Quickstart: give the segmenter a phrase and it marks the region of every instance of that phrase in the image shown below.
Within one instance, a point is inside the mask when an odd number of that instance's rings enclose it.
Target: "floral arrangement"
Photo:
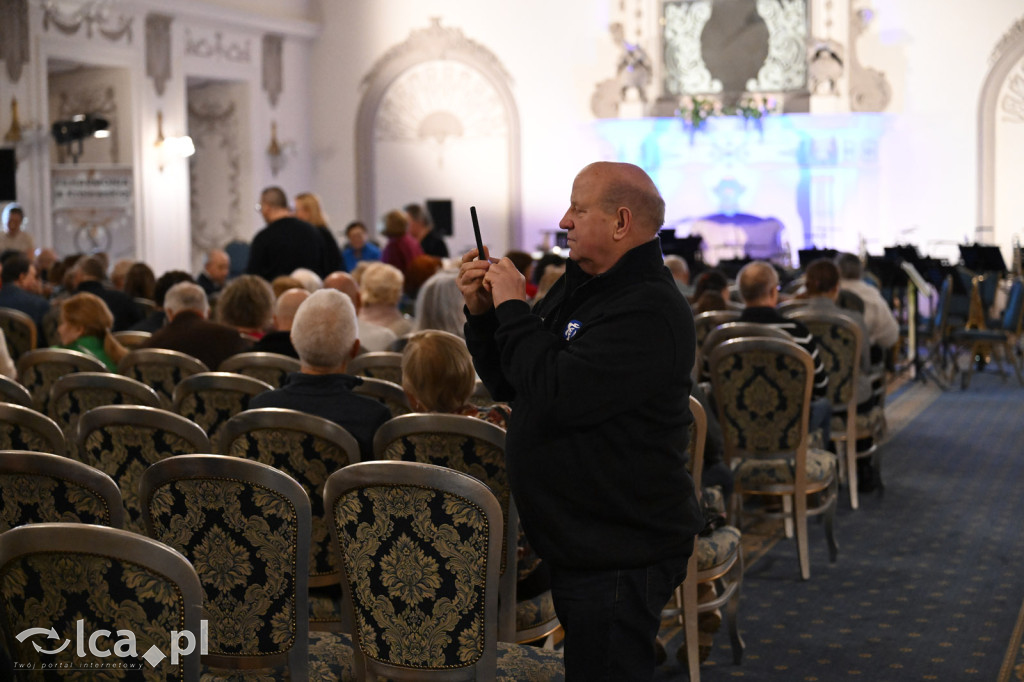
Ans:
[[[723,107],[720,100],[714,97],[684,96],[676,113],[692,131],[700,130],[711,116],[741,116],[747,121],[754,121],[759,123],[764,116],[776,112],[778,108],[776,100],[772,97],[756,95],[744,95],[735,106]]]

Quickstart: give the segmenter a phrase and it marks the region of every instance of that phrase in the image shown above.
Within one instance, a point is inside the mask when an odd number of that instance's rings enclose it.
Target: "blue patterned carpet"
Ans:
[[[809,582],[799,581],[794,541],[781,539],[747,567],[740,607],[740,628],[747,644],[743,664],[733,667],[727,634],[722,628],[716,636],[710,660],[701,667],[703,681],[734,679],[797,682],[938,680],[951,682],[1024,680],[1024,610],[1024,513],[1024,387],[990,374],[976,375],[967,391],[939,392],[917,383],[889,403],[893,413],[909,409],[912,413],[884,445],[885,496],[861,495],[861,510],[851,511],[844,489],[835,526],[840,550],[837,564],[828,564],[823,528],[811,523],[812,575]],[[658,670],[657,681],[686,679],[670,647],[668,662]],[[678,632],[665,632],[676,645],[680,639]]]

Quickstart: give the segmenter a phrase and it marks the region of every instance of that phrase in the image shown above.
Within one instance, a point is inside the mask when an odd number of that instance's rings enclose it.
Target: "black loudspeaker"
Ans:
[[[426,199],[426,209],[433,221],[433,231],[442,236],[451,237],[453,233],[453,216],[452,201],[449,199]]]
[[[16,166],[15,151],[12,149],[0,149],[0,201],[16,201]]]

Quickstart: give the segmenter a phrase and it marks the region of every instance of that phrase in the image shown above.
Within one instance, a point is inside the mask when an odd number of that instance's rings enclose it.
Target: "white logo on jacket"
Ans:
[[[577,331],[581,328],[581,323],[576,320],[571,320],[567,325],[564,332],[564,336],[567,341],[572,339],[576,335]]]

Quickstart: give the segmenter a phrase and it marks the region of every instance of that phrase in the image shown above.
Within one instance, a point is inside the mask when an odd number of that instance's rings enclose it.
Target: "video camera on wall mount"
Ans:
[[[108,120],[93,114],[81,114],[73,116],[70,120],[57,121],[53,123],[51,132],[57,145],[64,145],[66,153],[71,156],[73,163],[77,163],[79,157],[83,152],[83,140],[90,137],[102,138],[109,137],[110,133]],[[77,148],[73,146],[77,141]]]

